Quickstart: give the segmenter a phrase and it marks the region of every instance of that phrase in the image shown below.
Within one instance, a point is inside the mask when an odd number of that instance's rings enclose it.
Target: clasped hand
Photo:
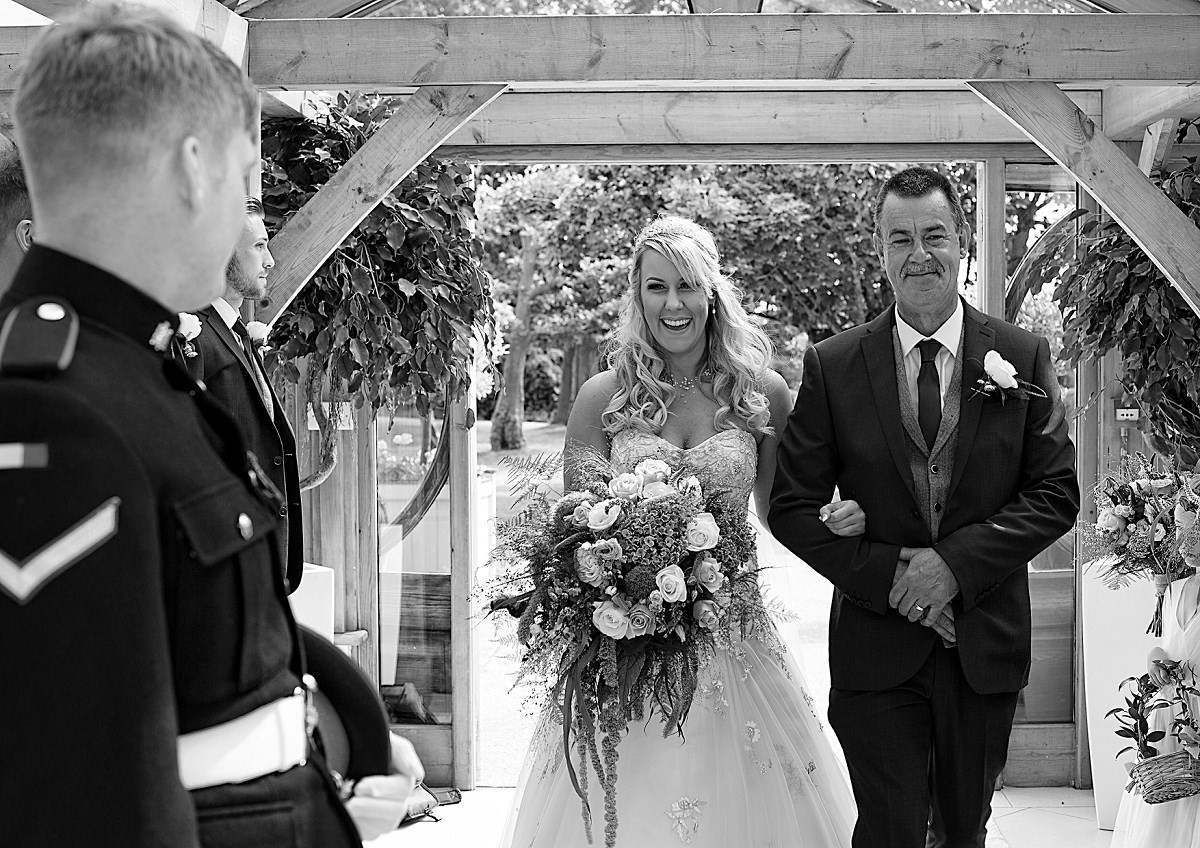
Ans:
[[[939,554],[933,548],[915,548],[903,547],[900,552],[888,604],[913,622],[919,622],[924,626],[933,628],[949,644],[956,642],[954,615],[950,602],[960,589],[952,571]]]

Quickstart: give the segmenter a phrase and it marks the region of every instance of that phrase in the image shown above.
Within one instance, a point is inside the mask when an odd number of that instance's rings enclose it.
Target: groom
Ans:
[[[802,385],[780,445],[770,515],[770,527],[779,539],[835,585],[830,626],[831,687],[829,718],[845,752],[859,811],[852,844],[857,848],[921,848],[928,833],[933,846],[983,846],[994,784],[1004,765],[1019,690],[1027,684],[1031,651],[1027,562],[1072,527],[1080,503],[1072,448],[1063,419],[1051,420],[1054,380],[1047,341],[967,306],[957,293],[958,267],[967,250],[969,229],[954,186],[936,171],[912,167],[888,179],[876,198],[874,244],[894,291],[897,305],[873,321],[817,344],[806,352]],[[819,510],[836,488],[865,508],[868,529],[861,537],[839,538],[822,526]],[[991,350],[1011,364],[1027,387],[1002,389],[1010,381],[989,379],[981,364]]]

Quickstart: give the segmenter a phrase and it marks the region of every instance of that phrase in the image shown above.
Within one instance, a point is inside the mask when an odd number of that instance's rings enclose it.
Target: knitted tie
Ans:
[[[937,354],[942,349],[942,344],[936,340],[926,338],[917,345],[921,355],[921,366],[917,378],[918,400],[918,419],[921,430],[929,449],[934,447],[941,421],[941,393],[939,377],[935,361]]]
[[[273,403],[268,385],[252,341],[249,335],[247,327],[239,316],[231,328],[238,337],[249,362],[253,380],[260,396],[269,413],[273,416],[274,412]]]

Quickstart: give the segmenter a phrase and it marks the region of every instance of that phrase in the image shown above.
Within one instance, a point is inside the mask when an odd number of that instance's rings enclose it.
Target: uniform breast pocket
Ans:
[[[179,572],[175,600],[177,619],[174,630],[177,692],[190,703],[206,703],[248,692],[287,662],[291,649],[287,623],[275,582],[279,580],[277,561],[277,521],[240,481],[232,478],[203,490],[175,504],[174,511],[189,557]]]

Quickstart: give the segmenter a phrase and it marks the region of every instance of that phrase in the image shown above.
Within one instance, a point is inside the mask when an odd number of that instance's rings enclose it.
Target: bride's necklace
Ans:
[[[668,382],[677,389],[677,396],[686,404],[688,394],[697,388],[700,384],[713,381],[714,375],[710,367],[706,365],[694,378],[690,377],[676,378],[672,372],[668,371],[666,375]]]

